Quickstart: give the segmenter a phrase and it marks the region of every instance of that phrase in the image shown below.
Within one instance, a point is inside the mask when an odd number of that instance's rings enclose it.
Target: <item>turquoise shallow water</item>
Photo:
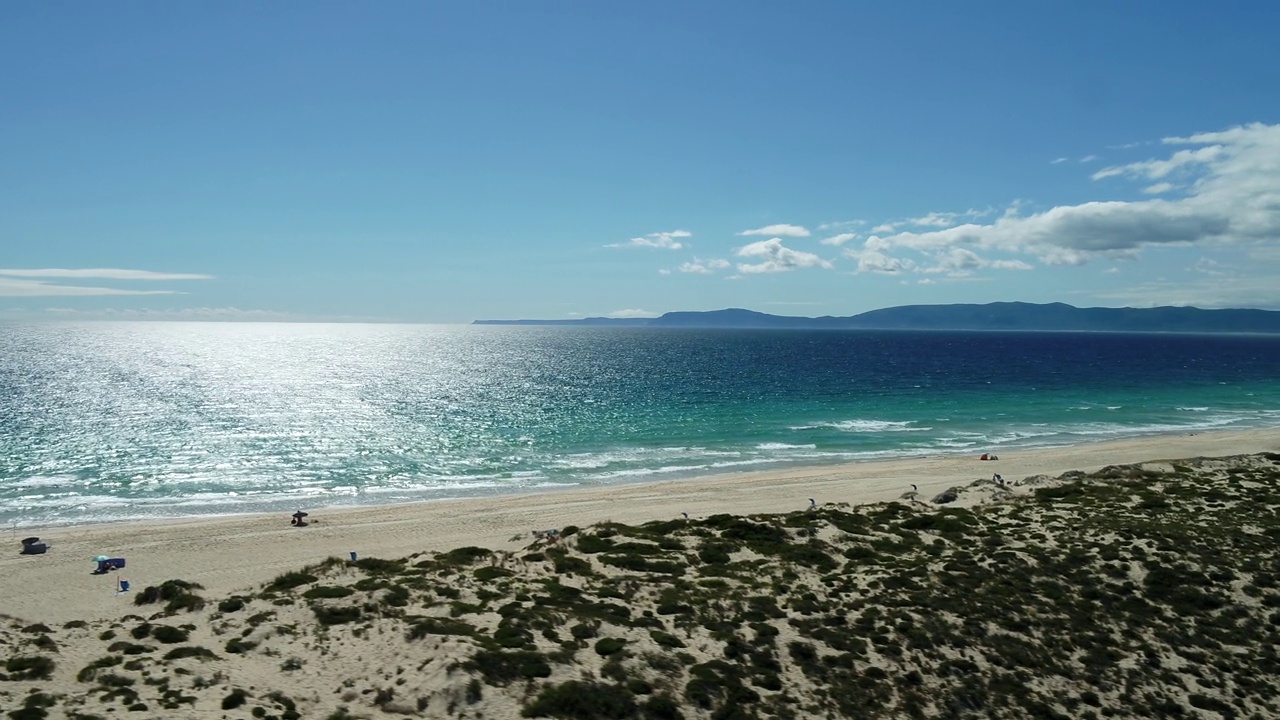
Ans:
[[[1086,334],[766,331],[213,323],[95,323],[0,326],[0,522],[20,526],[235,513],[340,504],[368,504],[593,485],[924,453],[997,451],[1019,446],[1064,444],[1159,433],[1280,425],[1280,337]]]

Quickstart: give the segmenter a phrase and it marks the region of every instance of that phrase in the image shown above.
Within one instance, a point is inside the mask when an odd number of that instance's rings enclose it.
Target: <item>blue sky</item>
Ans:
[[[378,320],[457,323],[479,318],[621,316],[736,307],[793,315],[847,315],[890,305],[1015,300],[1097,306],[1280,307],[1280,5],[1273,3],[1102,2],[1030,3],[681,2],[39,3],[0,5],[0,261],[0,317]]]

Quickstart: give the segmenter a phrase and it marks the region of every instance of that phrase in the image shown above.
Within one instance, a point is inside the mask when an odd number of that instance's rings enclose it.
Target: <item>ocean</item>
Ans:
[[[1010,452],[1022,447],[1083,443],[1131,436],[1280,426],[1280,336],[958,332],[751,330],[325,324],[120,322],[0,325],[0,524],[21,527],[375,504],[614,484],[920,454]]]

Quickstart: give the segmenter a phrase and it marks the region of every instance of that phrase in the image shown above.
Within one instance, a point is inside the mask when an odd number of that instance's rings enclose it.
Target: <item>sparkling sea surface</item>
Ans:
[[[1137,334],[747,330],[319,324],[123,322],[119,323],[0,324],[0,523],[17,527],[386,503],[629,482],[906,455],[983,452],[1154,434],[1280,426],[1280,337]]]

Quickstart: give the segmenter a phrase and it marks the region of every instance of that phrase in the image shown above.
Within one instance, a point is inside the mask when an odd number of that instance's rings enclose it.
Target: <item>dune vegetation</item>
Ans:
[[[785,514],[677,519],[634,526],[606,523],[521,540],[518,551],[468,547],[395,559],[326,560],[228,597],[205,597],[198,582],[176,579],[138,592],[129,615],[112,620],[45,625],[36,618],[5,618],[0,633],[0,703],[10,718],[209,717],[274,719],[408,717],[465,718],[1103,718],[1108,717],[1259,718],[1280,716],[1280,481],[1280,454],[1147,463],[953,488],[954,503],[927,502],[909,493],[896,502],[856,507],[830,504]]]

